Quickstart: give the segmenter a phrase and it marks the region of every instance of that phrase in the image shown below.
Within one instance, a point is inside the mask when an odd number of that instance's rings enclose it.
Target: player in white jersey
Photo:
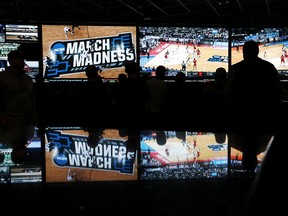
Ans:
[[[71,32],[71,29],[69,27],[65,26],[64,29],[64,33],[66,38],[68,39],[68,32],[72,33]]]

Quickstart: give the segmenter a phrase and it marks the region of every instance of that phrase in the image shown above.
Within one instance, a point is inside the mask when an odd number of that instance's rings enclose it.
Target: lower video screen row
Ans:
[[[273,135],[259,135],[262,139],[246,134],[231,134],[197,131],[138,130],[107,128],[61,127],[49,127],[42,129],[35,127],[28,127],[19,131],[14,126],[12,131],[2,131],[0,143],[0,184],[19,183],[55,183],[123,181],[176,180],[183,180],[215,178],[223,178],[237,176],[251,168],[256,172],[264,158],[268,144],[273,140]],[[244,147],[253,139],[261,140],[255,145],[257,149],[249,150]],[[255,158],[256,163],[247,165],[243,158],[245,154]],[[251,151],[256,152],[251,156]],[[253,161],[250,157],[247,161]]]

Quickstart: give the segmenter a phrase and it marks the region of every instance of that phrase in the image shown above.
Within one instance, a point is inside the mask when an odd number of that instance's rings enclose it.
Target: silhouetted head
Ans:
[[[102,71],[99,69],[101,68],[94,66],[96,65],[91,65],[87,66],[87,67],[85,71],[86,72],[86,76],[88,79],[88,81],[96,81],[100,83],[104,82],[102,81],[102,77],[97,73]]]
[[[87,145],[91,148],[93,148],[97,147],[100,139],[100,135],[97,133],[90,132],[87,138]]]
[[[86,70],[85,70],[87,78],[89,79],[90,78],[94,78],[98,76],[98,71],[99,73],[100,69],[94,65],[90,65],[88,66],[87,66]]]
[[[186,141],[186,131],[176,131],[176,137],[181,140]]]
[[[125,72],[129,75],[127,76],[135,75],[137,73],[138,69],[137,63],[135,61],[131,60],[127,61],[126,61],[124,65],[125,67]]]
[[[28,160],[29,154],[27,152],[27,141],[25,140],[18,140],[17,142],[16,140],[14,144],[13,142],[13,148],[11,154],[11,159],[14,164],[23,164]]]
[[[167,141],[166,135],[164,131],[157,131],[156,134],[156,141],[158,145],[165,145]]]
[[[13,50],[8,53],[8,61],[11,67],[21,70],[23,70],[25,65],[24,57],[20,51],[18,50]]]
[[[251,59],[255,59],[258,56],[259,52],[259,48],[258,43],[253,40],[249,40],[251,41],[247,41],[244,43],[243,50],[243,56],[244,60],[247,59],[247,60]]]
[[[226,74],[226,69],[222,67],[220,67],[216,69],[215,74],[215,80],[225,80],[226,78],[227,72]]]
[[[218,144],[222,144],[225,143],[226,139],[226,134],[224,133],[216,133],[214,134],[215,140]]]
[[[185,73],[180,71],[180,73],[179,71],[176,75],[176,82],[179,83],[185,83],[186,77]]]
[[[121,74],[119,74],[118,77],[118,82],[120,83],[124,81],[127,77],[127,75],[123,73]]]
[[[90,148],[94,148],[97,147],[102,137],[103,133],[104,134],[103,130],[105,129],[94,129],[92,128],[88,130],[87,144]]]
[[[154,73],[156,73],[156,77],[162,79],[164,78],[166,73],[166,69],[165,66],[161,65],[160,65],[156,68],[156,72]]]
[[[119,135],[120,137],[124,137],[128,135],[128,131],[125,129],[119,129]]]
[[[8,53],[7,57],[8,55],[8,60],[15,59],[24,59],[24,57],[20,51],[18,50],[12,50]]]

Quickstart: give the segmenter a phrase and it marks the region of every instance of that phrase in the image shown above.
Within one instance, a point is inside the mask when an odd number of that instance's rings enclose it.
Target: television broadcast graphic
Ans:
[[[287,64],[288,56],[287,52],[288,46],[288,28],[281,28],[232,28],[231,41],[231,49],[232,47],[231,56],[231,64],[234,64],[243,60],[243,56],[242,49],[245,41],[252,40],[256,41],[259,45],[259,53],[258,57],[259,57],[270,62],[275,66],[278,71],[280,76],[284,78],[288,75],[288,62]]]
[[[0,59],[0,71],[4,71],[8,64],[7,57],[8,53],[13,50],[17,50],[17,48],[21,45],[17,43],[0,43],[0,54],[1,52]]]
[[[10,51],[18,49],[22,52],[25,59],[26,66],[24,68],[26,72],[33,80],[35,82],[36,77],[39,73],[39,65],[40,45],[38,39],[38,25],[29,25],[7,24],[0,24],[0,71],[6,70],[5,69],[9,64],[7,60],[7,56]]]
[[[48,81],[58,81],[75,79],[75,81],[83,79],[87,79],[85,71],[88,65],[94,65],[100,68],[99,75],[105,79],[117,79],[120,73],[126,73],[123,66],[125,61],[130,60],[136,60],[136,26],[78,26],[42,25],[43,47],[43,64],[44,78]]]
[[[224,28],[191,27],[185,27],[139,26],[139,33],[140,67],[141,65],[140,75],[148,74],[154,76],[156,67],[163,64],[167,69],[166,75],[167,79],[175,77],[178,72],[181,71],[185,73],[187,78],[197,79],[206,78],[213,78],[213,74],[219,66],[228,70],[228,30]]]
[[[29,125],[21,126],[21,128],[14,125],[10,129],[10,126],[6,127],[5,133],[0,132],[0,183],[37,183],[42,182],[42,163],[41,140],[38,128]],[[24,137],[25,143],[25,149],[22,150],[23,154],[20,154],[19,149],[20,142],[17,138],[19,137],[19,130],[21,130]]]
[[[228,146],[225,134],[217,134],[196,132],[180,131],[142,131],[140,135],[141,136],[140,161],[141,168],[140,176],[141,180],[171,180],[184,179],[207,178],[217,178],[226,177],[228,174]]]
[[[38,26],[36,25],[25,25],[11,24],[7,24],[5,25],[6,35],[6,41],[9,42],[32,42],[37,42],[38,40]]]
[[[47,128],[45,134],[46,166],[46,183],[57,182],[76,182],[111,181],[126,181],[137,180],[137,149],[133,148],[128,144],[129,136],[122,136],[119,130],[98,128],[94,129],[88,128]],[[132,143],[136,146],[139,146],[139,143]]]

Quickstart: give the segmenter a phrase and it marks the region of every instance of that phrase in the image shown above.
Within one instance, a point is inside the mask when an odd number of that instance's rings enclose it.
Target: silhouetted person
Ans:
[[[269,62],[258,57],[259,51],[258,44],[254,41],[246,41],[243,47],[243,59],[242,61],[231,66],[230,70],[228,73],[226,89],[228,106],[229,120],[230,126],[235,126],[238,130],[239,125],[243,125],[245,128],[250,127],[251,129],[257,127],[273,128],[275,125],[281,100],[280,96],[282,92],[281,82],[277,70],[272,63]]]
[[[135,162],[136,155],[136,151],[140,149],[138,149],[139,147],[140,139],[139,130],[131,128],[125,129],[121,128],[123,129],[119,129],[119,136],[122,137],[126,137],[127,135],[126,147],[127,151],[126,155],[126,159],[130,159],[131,161]],[[132,151],[135,154],[131,154]]]
[[[91,81],[99,83],[103,83],[103,79],[102,78],[99,74],[99,72],[101,72],[100,68],[95,66],[96,65],[90,65],[85,69],[85,73],[88,80],[88,81],[92,82]]]
[[[224,126],[226,115],[227,115],[226,110],[227,108],[225,102],[225,88],[227,73],[225,68],[221,67],[220,67],[216,69],[215,74],[215,81],[207,84],[207,86],[203,89],[200,107],[202,115],[203,115],[203,124],[207,127],[212,128],[216,128],[222,126]]]
[[[214,135],[216,143],[222,144],[225,143],[226,139],[226,133],[221,133],[217,132],[215,133],[214,134]]]
[[[156,141],[158,145],[162,145],[161,146],[166,144],[167,140],[165,132],[166,131],[160,130],[155,132],[156,134]]]
[[[78,112],[84,117],[84,121],[98,120],[103,120],[103,116],[110,111],[111,96],[107,85],[103,82],[103,78],[99,75],[100,69],[94,65],[90,65],[85,69],[86,76],[88,80],[82,83],[78,91],[79,95],[77,95],[78,101],[77,100],[78,106]]]
[[[118,77],[118,83],[122,83],[127,77],[127,75],[122,73],[123,74],[119,74]]]
[[[237,150],[242,152],[242,167],[249,175],[253,176],[256,171],[256,168],[258,164],[258,160],[257,156],[261,153],[265,152],[266,149],[270,140],[271,140],[272,136],[267,133],[263,133],[247,131],[245,134],[245,132],[233,133],[228,133],[227,138],[228,136],[228,145],[233,148],[237,149]]]
[[[244,169],[250,172],[254,172],[257,164],[257,150],[263,142],[265,140],[269,139],[269,132],[273,132],[277,124],[280,105],[282,89],[278,73],[274,65],[269,62],[258,57],[259,51],[258,44],[254,41],[246,41],[243,47],[243,59],[242,61],[231,66],[230,70],[228,73],[228,78],[226,86],[228,119],[229,126],[232,131],[230,133],[230,143],[232,136],[232,140],[237,141],[239,147],[242,151],[243,155],[243,159],[242,164]]]
[[[8,53],[8,57],[9,67],[6,68],[4,72],[0,73],[0,143],[12,148],[11,159],[15,164],[23,164],[27,159],[27,147],[31,138],[33,137],[34,130],[34,126],[37,122],[37,118],[35,104],[36,100],[32,78],[27,75],[24,69],[25,66],[24,57],[19,50],[15,50]]]
[[[139,72],[137,64],[135,61],[127,61],[124,66],[125,66],[125,72],[127,73],[127,77],[122,83],[122,87],[119,89],[116,88],[116,91],[113,91],[113,110],[118,115],[116,116],[127,120],[129,119],[135,123],[139,123],[139,119],[145,112],[147,102],[150,101],[150,96],[148,88],[146,83],[142,81],[139,77]],[[132,118],[128,118],[132,116]]]
[[[165,81],[164,80],[166,72],[166,68],[162,65],[159,65],[156,69],[156,76],[154,77],[150,77],[146,82],[148,86],[151,98],[150,102],[148,104],[148,112],[152,113],[153,114],[160,114],[165,108],[167,97],[167,86]]]
[[[90,148],[94,148],[97,147],[100,141],[103,137],[102,136],[104,133],[104,128],[86,128],[88,129],[83,129],[88,132],[87,143],[87,144]]]
[[[26,119],[22,117],[22,118],[13,119],[9,119],[9,120],[2,124],[0,124],[0,143],[1,143],[7,148],[12,148],[11,157],[12,162],[15,164],[23,164],[27,162],[29,158],[29,156],[27,152],[27,148],[30,143],[32,138],[33,138],[34,134],[35,125],[34,124],[29,122],[31,118]]]
[[[168,86],[168,100],[166,109],[166,113],[168,113],[170,117],[177,121],[180,121],[180,124],[177,125],[181,126],[185,125],[188,121],[189,117],[193,118],[194,124],[196,121],[197,115],[183,115],[183,112],[194,112],[192,111],[196,109],[193,106],[193,102],[192,100],[193,96],[193,92],[191,92],[191,90],[190,86],[186,82],[186,76],[184,72],[180,71],[176,74],[175,81],[176,82],[171,82]]]
[[[28,141],[26,140],[16,140],[12,145],[11,159],[13,163],[18,164],[24,164],[27,160],[28,162],[29,154],[27,153]]]
[[[179,88],[181,88],[185,85],[186,77],[185,73],[180,71],[180,72],[177,73],[175,77],[176,86]]]
[[[36,113],[35,104],[36,100],[32,78],[28,76],[25,72],[24,67],[25,65],[24,58],[21,52],[17,50],[8,52],[8,61],[10,66],[0,73],[0,118],[1,122],[7,121],[7,119],[23,117],[28,119],[32,119],[36,120]]]
[[[181,140],[183,144],[186,144],[186,131],[176,131],[176,137]]]
[[[150,74],[146,73],[142,75],[141,79],[145,82],[150,79]]]

